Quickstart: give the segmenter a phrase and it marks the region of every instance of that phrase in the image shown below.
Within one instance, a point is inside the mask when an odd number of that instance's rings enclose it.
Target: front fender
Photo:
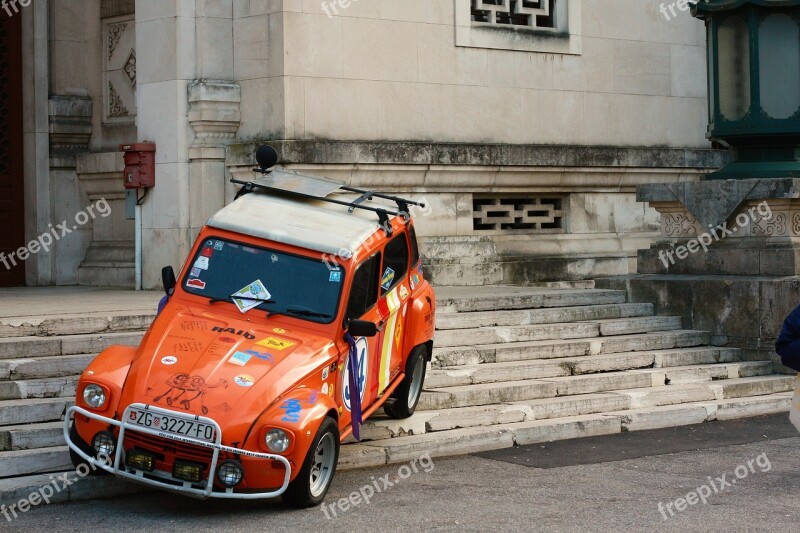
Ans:
[[[137,348],[128,346],[111,346],[105,350],[94,359],[84,371],[79,378],[76,390],[76,405],[107,417],[113,417],[117,412],[122,393],[122,389],[129,372],[132,362],[136,355]],[[83,388],[90,383],[98,384],[107,389],[108,393],[108,399],[105,407],[100,410],[91,409],[83,400]],[[102,428],[101,424],[84,416],[76,416],[75,421],[76,431],[85,442],[90,442],[93,435]]]
[[[337,413],[336,404],[331,396],[315,389],[307,388],[300,388],[288,393],[277,402],[260,417],[258,430],[251,433],[250,440],[257,438],[256,442],[250,442],[248,449],[260,449],[266,452],[273,453],[265,444],[265,438],[268,431],[277,428],[289,432],[292,439],[289,450],[282,454],[294,465],[292,477],[296,474],[303,462],[325,417],[331,412]]]

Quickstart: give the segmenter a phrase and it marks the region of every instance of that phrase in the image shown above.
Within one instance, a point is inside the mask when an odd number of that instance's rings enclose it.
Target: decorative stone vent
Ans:
[[[563,197],[530,195],[522,196],[507,196],[473,196],[473,230],[477,232],[489,231],[494,232],[561,233],[565,230],[563,223],[564,218],[562,209]]]
[[[474,22],[541,29],[557,29],[556,12],[556,2],[562,0],[472,0],[472,18]]]

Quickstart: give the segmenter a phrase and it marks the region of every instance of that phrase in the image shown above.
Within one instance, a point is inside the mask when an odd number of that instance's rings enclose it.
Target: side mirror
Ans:
[[[351,320],[349,324],[348,331],[353,337],[373,337],[377,335],[378,331],[377,325],[373,322],[361,320]]]
[[[172,266],[167,266],[162,269],[162,281],[165,293],[170,297],[174,293],[175,287],[177,283],[175,273]]]

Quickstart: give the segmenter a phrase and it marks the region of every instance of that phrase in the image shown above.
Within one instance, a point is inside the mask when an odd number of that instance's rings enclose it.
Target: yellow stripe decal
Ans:
[[[394,312],[387,322],[384,332],[383,347],[382,345],[379,378],[379,394],[383,392],[388,386],[390,382],[390,377],[391,363],[394,344],[394,336],[395,328],[397,324],[398,314]]]

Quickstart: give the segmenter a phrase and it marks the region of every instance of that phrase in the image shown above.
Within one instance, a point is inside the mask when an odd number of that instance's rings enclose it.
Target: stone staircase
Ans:
[[[72,468],[63,436],[63,416],[66,408],[74,403],[75,387],[79,375],[94,357],[105,348],[114,344],[137,344],[154,317],[154,313],[142,313],[118,312],[44,317],[34,320],[3,320],[0,324],[0,500],[2,496],[3,479],[9,485],[8,478],[26,477],[44,473],[68,471]],[[17,479],[14,483],[27,483],[27,479]]]
[[[681,317],[654,316],[652,304],[627,303],[624,291],[596,290],[590,285],[578,290],[529,289],[502,287],[481,291],[480,299],[469,295],[468,290],[440,291],[435,353],[417,413],[408,420],[398,421],[375,415],[362,428],[362,443],[350,444],[341,461],[353,466],[377,465],[411,460],[427,452],[434,456],[454,455],[556,440],[659,428],[786,412],[790,409],[794,376],[775,375],[771,361],[747,360],[741,349],[710,346],[708,332],[681,330]]]
[[[706,332],[681,330],[681,318],[654,316],[651,304],[626,303],[624,291],[596,290],[590,282],[529,288],[497,287],[439,289],[436,346],[418,412],[409,420],[395,421],[375,414],[362,428],[362,442],[343,446],[339,467],[356,468],[410,460],[427,452],[438,457],[578,437],[664,427],[789,411],[794,377],[774,374],[771,361],[747,361],[738,349],[708,346],[709,336]],[[0,504],[18,500],[49,480],[49,473],[72,470],[62,433],[63,413],[74,399],[76,378],[96,354],[112,344],[137,344],[155,313],[121,311],[48,316],[33,320],[0,320]],[[108,477],[84,479],[60,499],[94,497],[131,489]]]

